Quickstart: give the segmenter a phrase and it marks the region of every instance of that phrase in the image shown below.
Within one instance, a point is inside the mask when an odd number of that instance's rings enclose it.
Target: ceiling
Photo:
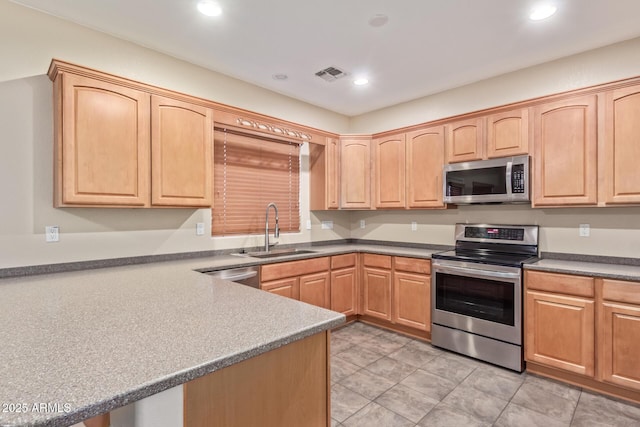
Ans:
[[[196,11],[197,0],[13,0],[19,4],[25,5],[294,98],[349,116],[354,116],[558,58],[640,36],[640,0],[551,0],[558,8],[558,12],[547,20],[534,22],[528,19],[530,9],[540,1],[525,0],[216,0],[223,10],[221,17],[207,17]],[[330,83],[316,76],[315,72],[331,66],[338,67],[349,74]],[[378,13],[389,16],[386,25],[376,27],[369,25],[369,20]],[[355,87],[353,80],[361,75],[368,75],[369,85]],[[287,74],[287,80],[274,80],[276,74]]]

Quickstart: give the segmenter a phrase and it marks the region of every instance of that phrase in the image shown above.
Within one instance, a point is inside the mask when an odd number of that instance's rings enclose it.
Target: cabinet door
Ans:
[[[338,139],[328,138],[325,148],[326,152],[326,169],[327,173],[326,178],[327,208],[331,209],[335,209],[339,208],[339,201],[340,203],[339,194],[340,185],[339,174],[339,156],[340,152],[339,141]]]
[[[212,198],[213,115],[211,109],[159,96],[152,96],[152,205],[179,206],[210,207]]]
[[[412,208],[439,208],[444,207],[443,198],[442,173],[444,162],[444,126],[439,126],[408,133],[406,137],[407,190],[407,207]]]
[[[640,306],[618,304],[605,301],[601,306],[600,331],[599,339],[601,340],[599,357],[600,379],[607,382],[637,390],[640,390],[640,364],[637,359],[640,352]]]
[[[400,272],[394,272],[393,279],[393,301],[394,303],[392,320],[396,323],[426,331],[430,331],[430,276],[424,275]]]
[[[324,308],[330,308],[330,275],[328,271],[326,272],[302,276],[299,279],[299,297],[300,301]]]
[[[592,205],[597,203],[597,151],[596,96],[592,95],[543,105],[534,108],[534,157],[533,206]]]
[[[640,167],[638,167],[638,159],[640,159],[640,85],[627,88],[611,91],[606,94],[605,115],[605,203],[611,204],[622,203],[640,203]]]
[[[374,180],[375,208],[405,208],[406,189],[405,182],[405,163],[406,159],[405,146],[405,135],[401,134],[375,140],[373,142],[374,171],[373,172]]]
[[[261,284],[261,289],[265,291],[286,297],[297,300],[301,299],[300,298],[299,278],[294,277],[290,278],[265,282]]]
[[[370,161],[371,155],[370,140],[366,139],[344,139],[340,141],[341,143],[341,150],[340,154],[341,162],[340,174],[341,186],[341,208],[368,209],[371,207],[371,168]]]
[[[525,318],[525,356],[527,361],[535,362],[549,366],[592,377],[594,376],[595,345],[594,340],[594,301],[582,298],[528,291],[526,295]]]
[[[335,311],[340,312],[346,315],[356,315],[357,293],[357,283],[356,268],[354,267],[333,271],[331,273],[331,287],[330,294],[331,304],[330,308]]]
[[[529,118],[528,109],[519,109],[512,111],[490,115],[487,119],[487,157],[492,158],[528,154],[528,140]]]
[[[362,284],[363,288],[363,314],[387,320],[391,320],[391,292],[392,288],[391,279],[391,271],[367,267],[364,267]]]
[[[447,125],[447,139],[446,143],[447,151],[447,159],[448,163],[481,160],[483,157],[483,119],[479,118],[452,123]]]
[[[56,82],[56,160],[55,165],[56,195],[54,202],[56,206],[91,205],[149,206],[150,97],[146,93],[93,79],[69,74],[62,74]]]

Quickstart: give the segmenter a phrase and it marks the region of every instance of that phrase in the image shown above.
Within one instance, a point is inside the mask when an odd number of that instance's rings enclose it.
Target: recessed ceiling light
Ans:
[[[365,85],[369,83],[369,81],[367,78],[361,77],[363,78],[358,78],[353,81],[354,84],[358,86],[360,86]]]
[[[371,17],[368,22],[370,26],[375,27],[380,27],[384,25],[388,22],[388,16],[383,14],[376,14]]]
[[[288,78],[289,77],[285,74],[279,73],[281,74],[276,74],[272,75],[272,77],[274,80],[278,80],[282,81],[283,80],[287,80]]]
[[[529,16],[530,19],[536,21],[545,19],[553,15],[557,10],[556,6],[549,4],[545,4],[534,7],[531,12]]]
[[[199,12],[207,16],[212,16],[210,17],[219,16],[222,14],[222,10],[220,6],[212,1],[206,0],[202,0],[197,4],[197,8]]]

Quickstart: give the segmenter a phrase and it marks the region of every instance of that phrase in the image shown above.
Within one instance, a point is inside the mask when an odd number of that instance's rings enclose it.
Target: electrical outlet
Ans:
[[[412,221],[411,224],[411,230],[413,231],[417,231],[417,223],[416,221]]]
[[[57,226],[46,226],[45,229],[45,236],[46,242],[58,242],[59,240],[59,227]]]
[[[364,229],[366,227],[366,223],[364,219],[362,219],[359,221],[359,225],[361,229]]]
[[[322,221],[321,224],[321,228],[324,229],[333,229],[333,221]]]
[[[579,236],[584,237],[589,237],[590,235],[590,224],[580,224],[579,227]]]
[[[204,223],[197,223],[196,226],[196,235],[200,236],[203,235],[204,235],[205,231]]]
[[[306,228],[307,230],[311,230],[312,228],[311,221],[309,218],[306,222]]]

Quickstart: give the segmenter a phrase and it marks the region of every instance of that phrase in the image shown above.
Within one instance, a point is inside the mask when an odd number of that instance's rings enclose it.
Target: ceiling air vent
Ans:
[[[336,67],[329,67],[315,73],[315,75],[325,80],[326,81],[331,82],[343,77],[347,76],[349,74]]]

